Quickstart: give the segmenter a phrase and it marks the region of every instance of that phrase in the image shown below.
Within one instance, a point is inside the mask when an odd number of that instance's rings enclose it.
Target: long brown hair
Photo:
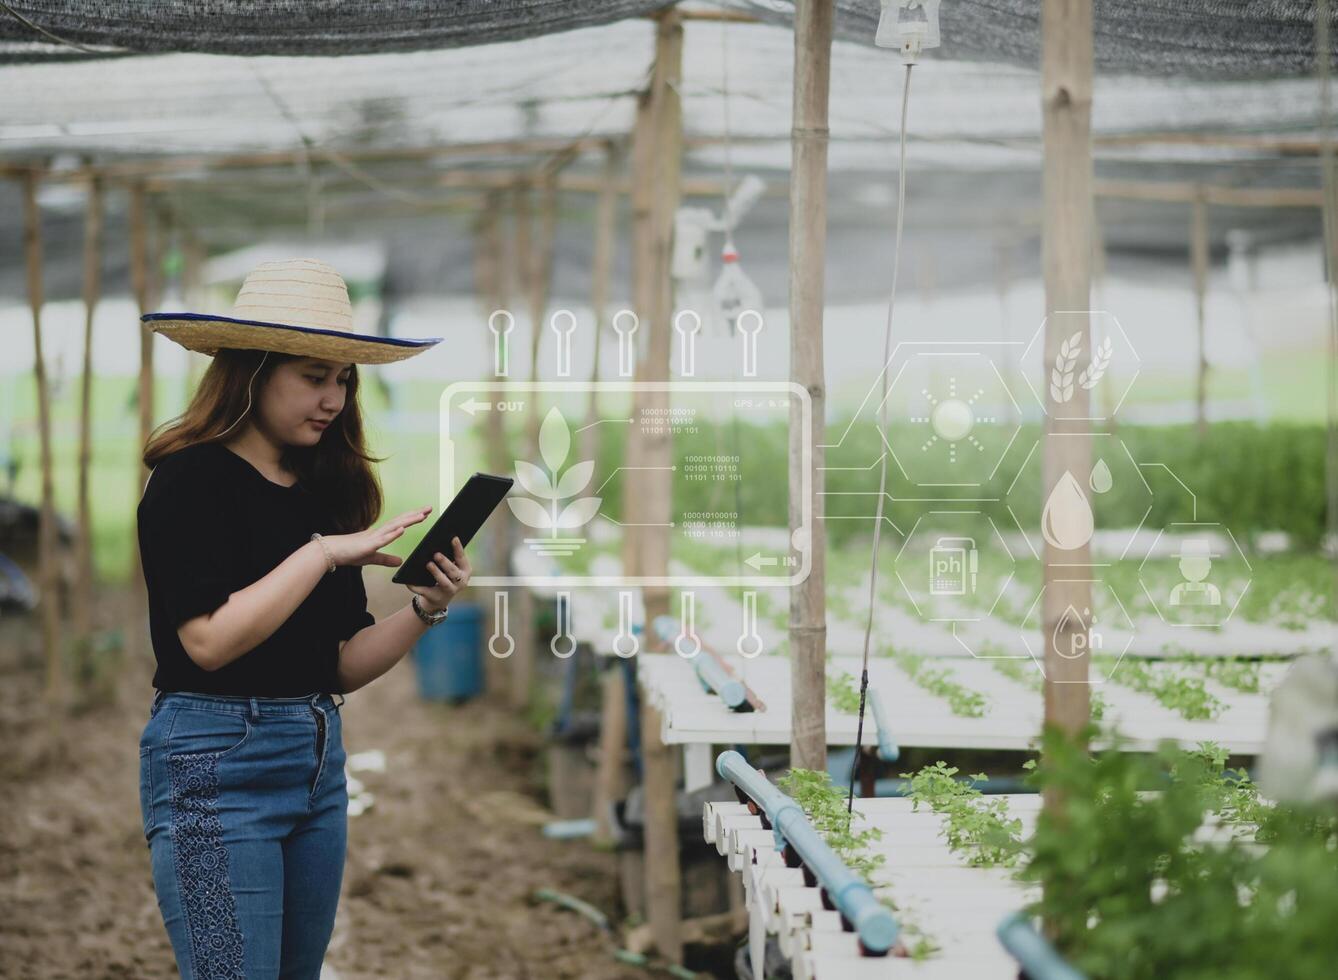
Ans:
[[[301,484],[316,494],[328,508],[340,534],[367,529],[380,515],[384,496],[371,464],[382,461],[367,452],[358,398],[358,367],[353,364],[348,377],[344,406],[320,441],[313,447],[288,446],[281,455],[284,468],[296,473]],[[144,464],[151,469],[165,456],[194,444],[221,441],[221,436],[247,411],[248,393],[253,410],[259,393],[275,367],[298,357],[282,353],[220,348],[204,374],[185,412],[156,428],[142,452]]]

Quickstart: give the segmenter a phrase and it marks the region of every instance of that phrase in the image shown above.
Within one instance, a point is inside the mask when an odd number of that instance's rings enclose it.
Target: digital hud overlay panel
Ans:
[[[440,400],[440,472],[442,504],[448,502],[475,470],[486,470],[487,446],[507,432],[509,467],[498,475],[514,476],[516,485],[489,523],[510,522],[512,542],[522,542],[534,558],[505,576],[474,576],[474,585],[783,587],[803,582],[811,569],[811,401],[802,386],[787,382],[741,381],[703,382],[516,382],[502,380],[455,383],[446,388]],[[625,527],[625,500],[646,482],[631,483],[632,466],[627,455],[627,442],[638,436],[646,442],[670,439],[669,466],[654,466],[670,484],[668,531],[671,561],[667,576],[623,575],[616,559]],[[788,531],[790,433],[797,431],[800,441],[803,504],[798,528]],[[703,569],[702,554],[739,556]],[[739,513],[745,497],[758,513]]]

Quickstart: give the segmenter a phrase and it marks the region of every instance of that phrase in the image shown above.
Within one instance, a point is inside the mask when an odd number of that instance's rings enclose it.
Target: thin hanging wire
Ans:
[[[891,354],[893,316],[901,255],[905,205],[906,173],[906,137],[909,93],[912,64],[907,62],[904,82],[900,123],[898,192],[891,290],[888,302],[885,332],[885,343],[881,377],[882,395],[879,407],[880,432],[888,427],[887,409],[889,380],[890,373],[887,367]],[[887,452],[880,456],[880,477],[870,566],[868,608],[864,637],[860,697],[854,759],[852,764],[847,805],[848,814],[853,811],[853,795],[859,767],[868,683],[868,666],[871,635],[876,606],[876,586],[879,551],[887,481]]]

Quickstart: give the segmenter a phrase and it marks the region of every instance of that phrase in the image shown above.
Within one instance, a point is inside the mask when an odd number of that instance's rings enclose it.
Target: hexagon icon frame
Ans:
[[[1027,529],[1030,525],[1023,525],[1014,507],[1015,493],[1024,471],[1047,439],[1091,438],[1094,455],[1097,460],[1103,459],[1099,448],[1116,443],[1129,463],[1130,471],[1145,490],[1148,504],[1118,559],[1125,559],[1138,540],[1138,536],[1152,511],[1154,493],[1142,471],[1144,464],[1140,464],[1121,437],[1115,432],[1080,432],[1047,432],[1036,438],[1019,464],[1013,479],[1003,493],[1002,502],[1024,540],[1032,556],[1044,564],[1044,549],[1037,551]],[[1051,562],[1049,567],[1074,569],[1103,567],[1108,563],[1099,561],[1083,562]],[[1042,491],[1042,509],[1049,495]]]
[[[1219,522],[1172,522],[1165,528],[1161,528],[1150,545],[1147,553],[1138,566],[1138,582],[1144,593],[1148,597],[1162,622],[1174,628],[1209,629],[1220,629],[1226,626],[1248,591],[1252,584],[1252,567],[1234,535],[1227,527]],[[1224,618],[1215,623],[1178,623],[1167,620],[1159,603],[1143,579],[1144,567],[1155,555],[1157,545],[1163,535],[1173,528],[1219,528],[1226,534],[1246,568],[1248,573],[1245,585]]]
[[[970,350],[966,351],[915,351],[901,364],[892,380],[888,384],[886,396],[878,402],[878,409],[884,401],[891,400],[906,371],[920,358],[939,357],[982,358],[997,382],[1000,390],[1013,408],[1013,417],[1003,423],[1012,428],[984,478],[979,480],[948,483],[919,481],[911,477],[904,462],[899,456],[876,418],[871,422],[902,476],[909,484],[919,487],[981,487],[993,478],[1021,432],[1021,408],[996,363],[982,351]]]
[[[1131,341],[1115,316],[1104,309],[1081,311],[1056,311],[1053,316],[1075,316],[1084,314],[1093,320],[1099,317],[1113,328],[1113,332],[1121,338],[1133,361],[1133,369],[1123,390],[1114,402],[1109,416],[1092,414],[1086,415],[1052,413],[1044,393],[1038,393],[1029,377],[1030,372],[1024,369],[1021,373],[1024,382],[1045,415],[1057,420],[1099,422],[1108,420],[1118,414],[1124,402],[1141,372],[1141,359]],[[1021,361],[1024,365],[1039,341],[1042,346],[1042,359],[1044,363],[1044,341],[1046,326],[1051,317],[1047,316],[1043,320],[1022,352]],[[1045,378],[1050,379],[1052,364],[1044,364]],[[1103,332],[1108,339],[1113,333],[1107,327]]]
[[[1015,574],[1016,559],[994,521],[986,514],[979,511],[961,510],[939,510],[927,512],[918,516],[903,540],[901,547],[892,560],[892,571],[922,621],[953,624],[979,622],[992,617]],[[988,609],[974,616],[931,617],[926,616],[914,594],[901,574],[899,563],[915,536],[916,531],[925,518],[947,515],[970,517],[985,517],[1009,562],[1009,573],[1002,581]]]
[[[1088,684],[1104,684],[1109,682],[1136,639],[1137,626],[1120,596],[1109,584],[1097,579],[1084,578],[1059,581],[1085,581],[1094,587],[1101,587],[1114,599],[1128,627],[1128,637],[1118,654],[1107,675],[1098,679],[1093,680],[1091,667],[1096,661],[1089,656],[1089,671]],[[1036,630],[1027,628],[1025,624],[1030,620],[1033,614],[1043,602],[1046,591],[1053,582],[1044,584],[1022,619],[1023,626],[1018,630],[1024,646],[1043,677],[1048,680],[1045,671],[1043,644],[1039,655],[1032,644],[1037,638],[1034,634]],[[1084,682],[1055,680],[1054,683],[1082,683]],[[1043,634],[1045,624],[1041,623],[1041,633]]]

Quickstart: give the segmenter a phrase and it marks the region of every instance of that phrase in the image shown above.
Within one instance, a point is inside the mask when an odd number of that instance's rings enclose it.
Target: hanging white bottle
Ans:
[[[713,288],[713,297],[720,322],[727,325],[731,334],[735,332],[739,314],[746,310],[762,311],[762,293],[743,270],[739,261],[739,254],[732,240],[727,237],[722,253],[722,268]]]

